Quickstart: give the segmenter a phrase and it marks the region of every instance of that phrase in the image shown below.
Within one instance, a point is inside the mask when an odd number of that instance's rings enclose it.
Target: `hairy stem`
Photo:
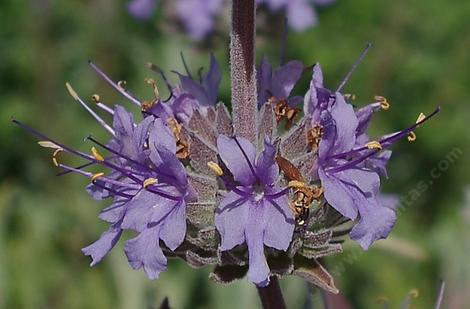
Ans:
[[[232,25],[230,50],[231,72],[231,80],[233,119],[234,130],[236,135],[246,138],[257,146],[257,140],[256,128],[257,120],[257,96],[255,70],[255,12],[256,8],[255,4],[255,0],[232,0]]]
[[[264,309],[286,309],[286,305],[284,300],[282,294],[279,284],[279,281],[277,277],[271,277],[270,282],[268,286],[263,288],[257,287],[258,293],[260,297],[262,305]]]

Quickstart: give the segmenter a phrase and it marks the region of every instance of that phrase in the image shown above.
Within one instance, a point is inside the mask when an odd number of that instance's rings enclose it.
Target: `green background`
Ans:
[[[126,79],[133,92],[150,99],[153,91],[142,81],[154,75],[144,67],[148,60],[167,70],[183,70],[177,53],[183,50],[194,73],[201,65],[207,67],[209,51],[214,51],[224,71],[221,100],[229,101],[227,13],[218,22],[219,34],[204,44],[195,44],[170,26],[170,22],[158,14],[149,22],[137,22],[127,15],[124,1],[102,0],[63,1],[55,0],[1,0],[0,8],[0,308],[157,308],[166,295],[174,308],[255,308],[259,305],[255,288],[244,280],[228,286],[219,286],[206,279],[210,269],[195,270],[178,261],[170,261],[168,270],[156,281],[148,281],[142,271],[131,271],[120,245],[96,268],[89,268],[89,258],[82,255],[80,249],[95,240],[107,226],[95,217],[104,205],[91,200],[83,189],[88,181],[78,176],[56,177],[49,152],[37,146],[35,139],[11,123],[9,117],[14,116],[47,134],[88,152],[90,145],[82,139],[91,133],[104,140],[107,134],[66,93],[64,83],[68,80],[85,99],[98,92],[106,103],[134,108],[98,78],[86,63],[91,58],[115,79]],[[328,87],[333,88],[338,84],[367,42],[375,45],[344,91],[356,94],[358,106],[371,102],[374,95],[385,95],[392,104],[391,110],[376,115],[371,136],[377,136],[404,128],[415,121],[420,112],[430,113],[439,104],[443,109],[438,116],[418,129],[416,143],[401,141],[394,146],[394,154],[389,166],[389,178],[383,181],[384,191],[397,194],[402,200],[397,224],[388,240],[380,241],[364,254],[354,243],[347,243],[342,255],[325,260],[343,294],[355,308],[381,308],[378,299],[387,297],[393,309],[397,307],[414,288],[420,295],[412,301],[416,308],[430,308],[436,296],[438,280],[443,277],[447,281],[446,308],[470,308],[470,267],[468,255],[470,251],[470,188],[469,184],[470,154],[470,0],[420,0],[414,1],[338,0],[336,4],[319,11],[319,26],[301,34],[291,33],[288,40],[288,59],[298,59],[307,64],[321,63]],[[265,27],[258,32],[258,55],[267,54],[274,63],[278,62],[280,17],[263,17]],[[300,279],[287,278],[282,281],[285,296],[290,308],[303,308],[307,288]],[[307,76],[295,90],[300,93],[307,88]],[[313,303],[318,302],[318,293],[313,293]]]

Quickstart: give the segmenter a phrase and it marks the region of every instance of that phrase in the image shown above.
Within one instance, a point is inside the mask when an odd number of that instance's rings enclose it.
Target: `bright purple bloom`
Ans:
[[[381,107],[380,102],[374,103],[356,111],[345,100],[342,94],[338,92],[334,94],[323,86],[323,77],[320,66],[316,65],[313,70],[313,75],[310,89],[305,101],[304,112],[311,117],[311,126],[321,127],[321,133],[318,151],[318,163],[313,173],[318,175],[324,190],[325,197],[329,204],[346,217],[358,221],[349,235],[366,250],[376,240],[388,236],[396,220],[395,212],[384,204],[379,192],[380,181],[379,174],[385,174],[385,166],[391,155],[391,150],[383,150],[412,131],[417,125],[397,133],[383,137],[377,141],[371,141],[365,132],[371,119],[372,113]]]
[[[275,161],[276,150],[273,145],[265,141],[263,150],[256,159],[256,148],[247,140],[243,138],[230,138],[220,134],[217,140],[217,149],[222,160],[232,174],[235,181],[233,185],[227,185],[228,191],[220,204],[216,213],[215,224],[221,236],[220,250],[224,251],[229,250],[238,245],[246,243],[249,254],[249,261],[248,280],[260,286],[266,286],[269,282],[270,269],[267,264],[264,249],[265,245],[276,249],[286,251],[291,241],[294,228],[294,222],[292,213],[288,207],[287,192],[282,190],[276,183],[279,176],[279,169]]]

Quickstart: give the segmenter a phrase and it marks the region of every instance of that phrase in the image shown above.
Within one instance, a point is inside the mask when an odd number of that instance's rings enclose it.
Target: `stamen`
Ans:
[[[426,118],[426,117],[424,113],[420,113],[416,121],[416,124],[423,122]]]
[[[90,66],[96,71],[95,72],[109,84],[117,91],[125,97],[135,104],[140,107],[141,103],[138,99],[119,85],[115,83],[99,68],[91,61],[89,61]]]
[[[356,98],[356,95],[355,94],[351,94],[347,93],[349,94],[344,94],[344,98],[347,100],[352,100],[353,102]]]
[[[223,171],[221,167],[216,163],[212,161],[209,161],[207,164],[208,167],[213,171],[215,175],[219,177],[223,175]]]
[[[121,192],[114,190],[103,185],[98,182],[95,182],[93,185],[109,192],[115,195],[130,199],[134,197],[135,196],[131,195]]]
[[[93,102],[97,104],[100,103],[100,96],[97,94],[93,94],[91,98],[92,98]]]
[[[353,65],[351,69],[340,84],[337,89],[336,92],[340,92],[342,89],[346,84],[355,70],[365,57],[367,53],[372,46],[372,44],[368,42],[365,48],[362,52],[359,57]]]
[[[97,161],[102,162],[104,161],[104,158],[98,151],[95,147],[92,147],[91,150],[93,156]]]
[[[121,80],[117,82],[118,87],[119,87],[124,91],[126,91],[126,88],[125,87],[127,83],[125,80]]]
[[[387,148],[400,139],[408,135],[416,128],[433,117],[440,112],[440,106],[438,106],[429,116],[424,118],[408,128],[390,135],[387,137],[382,138],[378,140],[381,144],[383,148]],[[349,151],[334,155],[329,158],[331,159],[340,158],[350,156],[361,152],[368,149],[365,145],[362,147],[356,148]],[[368,157],[376,153],[376,151],[375,151],[364,156]]]
[[[390,104],[386,98],[382,96],[374,96],[374,101],[375,99],[380,105],[383,110],[388,110],[390,108]]]
[[[101,162],[96,160],[94,157],[82,152],[69,147],[50,138],[49,138],[43,134],[27,125],[13,118],[12,122],[16,124],[33,135],[41,139],[47,140],[57,145],[67,152],[92,162],[100,163],[102,165],[120,172],[120,173],[138,183],[141,183],[141,181],[138,177],[134,176],[137,172],[133,170],[129,170],[125,168],[117,166],[105,160]]]
[[[304,182],[293,180],[294,181],[289,181],[288,186],[290,188],[295,188],[297,189],[302,188],[306,188],[307,186]]]
[[[412,131],[410,133],[409,131],[408,140],[410,142],[414,142],[417,138],[416,134]]]
[[[114,130],[97,114],[81,99],[69,83],[67,81],[66,86],[66,87],[69,93],[75,101],[76,101],[89,112],[102,127],[103,127],[114,136],[115,134]]]
[[[173,95],[173,87],[172,87],[163,71],[156,65],[152,63],[148,62],[147,65],[148,68],[153,71],[161,75],[161,76],[169,91],[170,95],[171,96],[167,99],[165,100],[168,101]]]
[[[47,148],[58,149],[62,149],[62,148],[54,143],[53,143],[49,141],[38,141],[38,144],[42,147]]]
[[[151,170],[156,172],[156,170],[150,166],[148,167],[141,163],[115,150],[114,150],[111,148],[98,141],[91,136],[89,136],[85,138],[87,139],[85,140],[89,140],[106,150],[118,156],[144,168],[146,168],[144,169],[150,168]],[[138,174],[138,172],[137,171],[133,171],[134,174]]]
[[[105,175],[103,174],[105,173],[101,172],[99,173],[93,174],[91,178],[91,182],[93,183],[99,178]]]
[[[144,179],[143,186],[145,189],[150,186],[158,183],[158,180],[154,178],[149,178],[145,180]]]
[[[377,141],[371,141],[369,142],[365,144],[367,145],[365,145],[368,149],[375,150],[382,150],[382,145]]]
[[[61,148],[56,149],[53,153],[52,158],[52,162],[53,160],[54,165],[58,167],[59,165],[57,158],[59,153],[63,151],[63,149]]]

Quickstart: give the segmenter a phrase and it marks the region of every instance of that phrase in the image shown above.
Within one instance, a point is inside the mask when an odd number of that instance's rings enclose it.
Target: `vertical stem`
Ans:
[[[260,296],[261,302],[264,309],[286,309],[286,305],[283,298],[281,290],[279,285],[279,281],[277,277],[274,276],[270,278],[270,282],[268,286],[263,288],[257,287],[259,296]]]
[[[230,52],[231,68],[231,83],[232,97],[233,119],[234,130],[236,135],[246,138],[257,146],[257,95],[255,71],[255,13],[256,8],[255,4],[255,0],[232,0],[232,26]]]

